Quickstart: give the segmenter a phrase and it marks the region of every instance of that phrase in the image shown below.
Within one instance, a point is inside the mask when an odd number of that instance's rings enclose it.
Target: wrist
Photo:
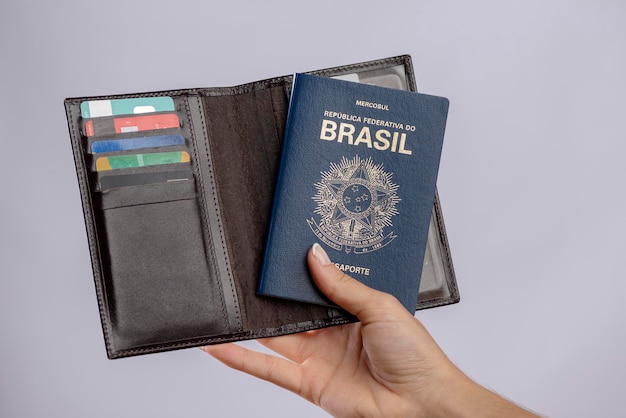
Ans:
[[[484,416],[480,414],[485,412],[481,405],[489,401],[490,393],[485,389],[470,379],[459,370],[457,374],[453,379],[445,392],[442,396],[438,405],[439,411],[433,411],[439,415],[433,415],[431,416],[452,417],[461,417],[466,418]]]
[[[422,416],[431,418],[444,417],[467,417],[476,416],[471,414],[470,408],[475,401],[476,397],[482,394],[479,386],[454,366],[451,364],[447,371],[441,378],[428,397],[423,403]]]
[[[536,417],[538,416],[524,409],[476,383],[457,368],[448,375],[446,382],[442,384],[438,394],[428,406],[423,416],[433,418],[440,417],[479,418],[502,417]]]

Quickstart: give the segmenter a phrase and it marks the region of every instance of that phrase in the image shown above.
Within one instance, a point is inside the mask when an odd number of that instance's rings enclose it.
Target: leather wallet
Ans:
[[[283,76],[232,87],[184,89],[136,94],[65,99],[65,106],[81,197],[98,303],[107,354],[110,359],[189,347],[288,334],[352,322],[357,320],[343,310],[256,295],[255,291],[262,261],[288,105],[292,76]],[[83,101],[163,96],[172,97],[185,143],[176,149],[188,155],[192,181],[167,182],[101,189],[102,173],[95,169],[95,159],[89,148],[94,139],[87,135],[79,107]],[[435,197],[418,300],[418,310],[459,302],[459,296],[439,199]],[[317,75],[340,78],[388,87],[417,91],[410,55],[394,57],[310,72]],[[152,172],[159,172],[159,167],[151,167]]]

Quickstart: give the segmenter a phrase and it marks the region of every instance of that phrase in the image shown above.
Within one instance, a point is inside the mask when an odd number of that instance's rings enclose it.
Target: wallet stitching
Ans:
[[[225,235],[222,218],[218,215],[218,229],[220,233],[220,239],[223,250],[223,254],[222,255],[226,263],[227,276],[233,301],[237,301],[237,294],[233,286],[233,280],[234,280],[228,256],[226,243],[225,242]],[[214,205],[217,209],[219,215],[219,203],[216,191],[216,187],[214,175],[212,171],[208,173],[211,185],[211,193]],[[212,164],[211,158],[209,154],[209,148],[210,144],[208,138],[208,131],[204,117],[200,117],[203,131],[207,133],[206,154],[207,160],[211,166]],[[234,303],[235,320],[237,328],[241,330],[241,313],[238,303]],[[224,310],[226,315],[225,319],[227,324],[230,324],[228,310],[225,306]],[[202,100],[198,100],[198,108],[200,115],[203,115],[203,109],[201,105]],[[225,305],[224,295],[220,294],[220,298],[223,304]],[[223,287],[221,281],[220,282],[220,287]],[[218,270],[218,275],[222,274]],[[211,254],[215,254],[213,250]],[[222,288],[222,292],[226,291]]]
[[[227,223],[228,222],[226,217],[219,216],[218,220],[220,232],[220,237],[223,250],[223,255],[226,265],[229,281],[230,290],[234,300],[238,301],[238,297],[234,284],[234,276],[231,267],[226,234],[229,229]],[[213,198],[219,214],[221,211],[221,207],[219,203],[219,199],[216,192],[216,181],[215,176],[211,172],[211,178]],[[237,316],[237,324],[240,331],[243,327],[241,320],[241,316],[242,316],[238,302],[234,309]],[[210,144],[207,144],[207,157],[210,157],[208,155]],[[204,118],[202,118],[203,127],[208,130],[204,125]],[[234,101],[234,106],[237,107],[237,100]],[[204,109],[200,109],[201,112]]]
[[[72,142],[78,181],[81,192],[81,200],[83,204],[83,211],[85,215],[87,230],[87,236],[91,250],[90,254],[92,262],[93,274],[96,290],[96,294],[101,323],[104,335],[106,352],[110,354],[112,350],[110,339],[110,332],[108,324],[109,317],[105,308],[105,302],[104,291],[102,283],[102,271],[99,257],[93,254],[99,254],[97,242],[95,238],[95,225],[93,221],[93,215],[92,205],[90,200],[91,196],[89,192],[84,172],[87,169],[80,162],[83,157],[79,139],[80,132],[76,130],[76,121],[71,105],[67,107],[71,122],[69,125]]]
[[[336,74],[338,69],[343,72],[344,71],[348,71],[356,69],[361,69],[379,66],[384,65],[389,63],[404,64],[407,60],[407,55],[395,57],[385,59],[377,60],[367,62],[348,65],[344,66],[325,69],[311,72],[312,74],[323,75],[332,74]]]
[[[295,324],[288,324],[284,326],[251,330],[239,333],[198,339],[184,342],[163,344],[149,347],[121,350],[115,353],[114,357],[120,357],[157,352],[164,349],[177,349],[195,347],[210,344],[216,344],[260,338],[277,336],[319,329],[337,325],[344,325],[350,323],[355,322],[355,319],[348,317],[341,317],[328,320],[322,319],[318,319]]]
[[[278,118],[278,114],[276,111],[276,107],[274,101],[275,101],[273,92],[270,88],[269,94],[270,104],[272,111],[274,122],[273,127],[274,125],[274,129],[276,136],[276,138],[279,138],[278,142],[280,147],[280,137],[279,130],[277,122]]]
[[[457,284],[451,257],[451,253],[449,245],[441,208],[439,198],[434,200],[435,207],[436,219],[440,231],[439,236],[442,247],[444,247],[442,254],[444,260],[449,274],[446,275],[447,280],[450,291],[450,299],[458,302],[459,296]]]
[[[407,56],[404,61],[404,66],[405,74],[407,78],[408,82],[408,86],[409,90],[414,92],[418,92],[417,84],[414,75],[414,71],[411,59]]]
[[[67,98],[68,102],[79,105],[82,101],[95,100],[104,100],[124,98],[156,97],[166,95],[174,97],[181,96],[187,96],[194,95],[198,94],[197,89],[181,89],[179,90],[168,90],[140,93],[121,94],[109,95],[92,96],[88,96],[77,98]]]
[[[224,299],[222,292],[223,292],[220,280],[216,280],[220,289],[219,296],[222,314],[222,318],[225,324],[228,324],[228,317]],[[193,124],[191,120],[189,104],[188,100],[184,101],[186,112],[186,118],[193,136],[196,136],[193,128]],[[196,174],[199,181],[197,183],[200,187],[202,196],[206,195],[204,183],[201,175],[198,175],[200,168],[198,164],[196,164]],[[209,256],[213,258],[215,257],[215,249],[211,235],[209,232],[209,239],[207,243]],[[209,221],[206,207],[203,200],[201,203],[202,207],[202,215],[204,219],[205,225],[209,225]],[[196,143],[192,141],[194,161],[199,161]],[[216,275],[220,274],[216,267],[214,267]],[[215,266],[217,263],[212,259],[212,265]]]

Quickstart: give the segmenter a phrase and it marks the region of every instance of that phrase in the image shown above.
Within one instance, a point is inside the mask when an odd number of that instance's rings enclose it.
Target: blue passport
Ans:
[[[369,286],[394,295],[411,312],[415,312],[449,104],[446,98],[304,74],[295,74],[283,142],[282,153],[263,265],[257,290],[259,294],[330,306],[334,306],[316,287],[310,277],[306,263],[306,252],[315,241],[323,246],[333,263],[348,274]]]

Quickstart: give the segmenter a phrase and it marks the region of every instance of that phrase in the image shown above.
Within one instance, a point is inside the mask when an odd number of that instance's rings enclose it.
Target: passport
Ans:
[[[392,294],[411,312],[415,312],[424,258],[449,105],[447,98],[305,74],[296,74],[293,81],[281,157],[263,263],[257,289],[257,294],[334,307],[333,303],[318,290],[310,277],[306,263],[307,251],[315,241],[323,246],[333,263],[341,270],[370,287]]]

